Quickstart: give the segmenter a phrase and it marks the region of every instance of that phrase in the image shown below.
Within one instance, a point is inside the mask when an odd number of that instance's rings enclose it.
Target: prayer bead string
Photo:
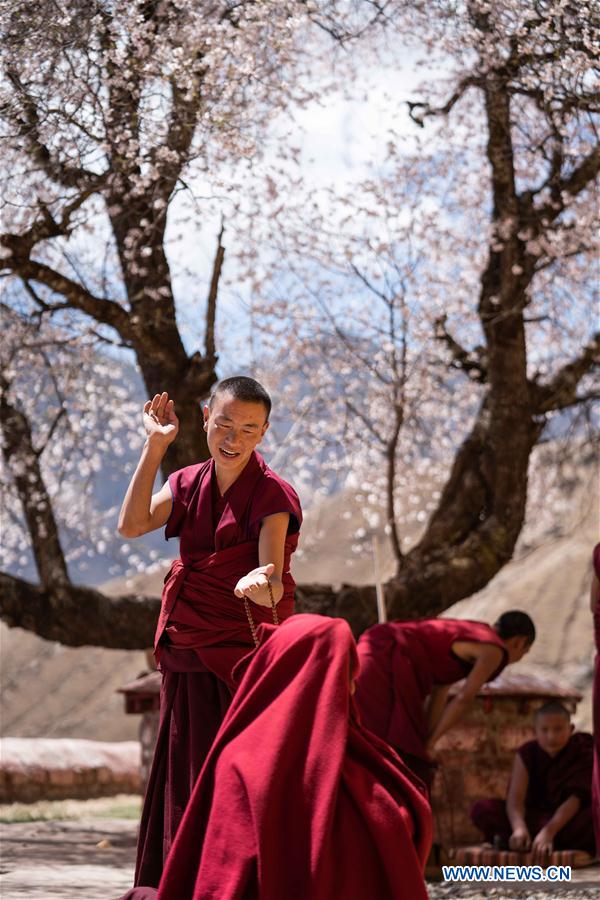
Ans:
[[[255,648],[258,648],[259,643],[256,626],[251,611],[248,598],[244,594],[244,606]],[[270,581],[267,579],[267,584],[270,600],[274,625],[279,625],[279,620]]]

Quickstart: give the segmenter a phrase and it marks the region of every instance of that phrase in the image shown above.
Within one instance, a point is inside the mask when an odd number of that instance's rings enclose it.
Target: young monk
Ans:
[[[522,659],[535,640],[535,626],[525,612],[511,611],[503,614],[493,626],[480,622],[445,618],[378,624],[366,630],[358,642],[360,670],[357,682],[356,701],[365,726],[392,745],[416,774],[430,786],[435,769],[434,751],[437,741],[465,715],[482,685],[496,677],[506,665]],[[450,685],[466,677],[465,685],[450,702],[446,702]]]
[[[392,750],[358,724],[351,696],[351,681],[357,666],[356,648],[348,624],[342,619],[298,614],[278,627],[264,625],[259,628],[264,642],[250,660],[193,793],[166,864],[157,895],[160,900],[312,900],[390,898],[397,900],[427,900],[422,871],[431,843],[431,812],[423,789]],[[128,900],[144,900],[152,895],[138,888],[127,895]]]
[[[232,697],[232,667],[254,646],[257,623],[285,619],[293,613],[294,582],[290,573],[290,557],[296,547],[302,516],[296,491],[267,466],[256,450],[269,426],[271,400],[263,387],[251,378],[237,377],[220,382],[204,410],[204,423],[211,459],[175,472],[154,496],[151,489],[164,453],[179,431],[173,402],[165,392],[144,405],[145,447],[122,506],[119,529],[123,537],[135,537],[166,525],[165,538],[180,537],[180,558],[175,560],[165,580],[154,653],[163,675],[159,732],[141,819],[135,884],[156,885],[196,779]]]
[[[532,851],[534,861],[547,864],[553,850],[581,850],[593,855],[594,849],[591,802],[592,760],[592,735],[585,733],[575,733],[567,709],[559,702],[553,701],[544,705],[536,712],[534,721],[535,739],[524,744],[519,748],[515,757],[506,800],[492,799],[477,801],[471,811],[472,822],[483,832],[485,840],[491,843],[496,839],[513,850]]]

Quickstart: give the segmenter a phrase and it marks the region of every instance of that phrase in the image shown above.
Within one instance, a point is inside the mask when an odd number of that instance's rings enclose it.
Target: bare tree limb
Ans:
[[[51,441],[58,426],[61,420],[66,414],[66,408],[62,405],[61,407],[55,417],[54,417],[45,440],[36,448],[35,453],[38,458],[40,458]]]
[[[11,70],[6,73],[9,80],[13,86],[21,107],[22,115],[13,113],[11,117],[18,130],[19,134],[26,139],[30,147],[32,157],[37,161],[51,179],[67,187],[86,188],[96,192],[105,181],[108,173],[98,174],[81,167],[63,162],[56,155],[52,154],[40,136],[40,118],[36,102],[23,83],[17,72]]]
[[[576,197],[590,184],[594,181],[600,172],[600,147],[596,146],[574,170],[569,176],[561,179],[555,178],[552,202],[536,208],[536,213],[539,224],[539,230],[543,229],[545,223],[554,222],[566,207],[565,194]]]
[[[0,235],[0,244],[5,247],[17,258],[22,258],[28,256],[36,244],[47,239],[59,237],[68,237],[71,231],[71,217],[85,202],[94,192],[91,188],[81,192],[63,207],[60,221],[53,215],[45,203],[38,201],[39,216],[27,230],[19,234],[7,233]],[[5,260],[0,264],[3,268],[9,267],[9,261]]]
[[[446,325],[447,317],[444,315],[436,320],[436,327],[435,338],[446,344],[451,354],[451,366],[464,372],[471,378],[479,383],[484,384],[487,379],[487,371],[484,363],[481,357],[480,353],[465,350],[448,331]]]
[[[427,103],[423,102],[407,102],[410,117],[419,127],[424,127],[424,123],[425,118],[447,115],[464,95],[470,87],[482,87],[484,83],[483,77],[469,76],[460,81],[456,89],[444,105],[440,107],[434,107]]]
[[[205,345],[205,359],[210,360],[213,366],[216,362],[215,331],[215,324],[218,290],[219,282],[225,253],[225,249],[222,243],[224,231],[224,224],[222,221],[220,231],[218,237],[217,249],[215,255],[211,280],[207,303]]]
[[[146,649],[152,645],[160,604],[159,598],[133,595],[109,597],[94,589],[67,583],[49,589],[12,576],[6,573],[0,573],[0,617],[10,627],[20,627],[34,632],[44,639],[74,647],[89,645],[123,649]]]
[[[541,384],[534,380],[530,382],[531,402],[535,415],[540,415],[569,407],[579,402],[584,402],[585,398],[577,396],[577,390],[582,378],[590,372],[600,367],[600,332],[594,338],[583,350],[579,357],[562,367],[549,383]]]
[[[65,297],[69,307],[80,310],[99,322],[114,327],[125,340],[132,340],[133,332],[129,315],[121,305],[109,299],[95,296],[84,289],[81,285],[43,263],[28,259],[13,258],[5,261],[10,267],[13,272],[25,281],[32,280],[44,285],[53,291]]]
[[[347,408],[353,415],[361,420],[365,426],[382,446],[385,448],[388,442],[385,437],[380,433],[371,419],[370,419],[348,399],[346,397],[345,404]]]
[[[25,415],[9,398],[10,382],[2,372],[0,376],[0,420],[2,428],[2,451],[7,467],[13,478],[24,512],[32,542],[33,551],[42,584],[48,589],[62,587],[69,583],[68,571],[59,537],[58,526],[54,516],[51,499],[49,495],[40,469],[39,452],[34,446],[29,421]]]

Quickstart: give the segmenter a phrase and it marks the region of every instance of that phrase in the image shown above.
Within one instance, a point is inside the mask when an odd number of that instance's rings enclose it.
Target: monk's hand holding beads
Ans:
[[[276,568],[272,563],[268,565],[256,568],[239,580],[234,591],[236,596],[243,599],[245,611],[254,644],[258,648],[259,642],[255,622],[250,608],[249,599],[260,606],[270,606],[272,610],[273,623],[278,626],[279,620],[271,584],[269,579]],[[268,599],[265,603],[263,596],[265,587]]]
[[[273,564],[269,564],[255,568],[237,582],[234,592],[237,598],[241,598],[245,597],[251,600],[256,604],[268,607],[272,605],[271,596],[269,589],[269,578],[273,573],[275,568]]]

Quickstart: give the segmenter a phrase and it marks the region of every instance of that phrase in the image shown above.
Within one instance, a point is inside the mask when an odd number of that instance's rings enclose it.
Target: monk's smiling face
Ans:
[[[538,743],[541,748],[552,757],[556,756],[567,744],[573,732],[573,727],[568,716],[560,713],[548,713],[538,714],[535,719],[535,736]]]
[[[215,396],[212,407],[204,406],[204,430],[206,431],[209,450],[217,466],[217,472],[227,473],[231,482],[243,470],[256,446],[260,443],[269,425],[265,407],[262,403],[240,401],[227,392]]]

